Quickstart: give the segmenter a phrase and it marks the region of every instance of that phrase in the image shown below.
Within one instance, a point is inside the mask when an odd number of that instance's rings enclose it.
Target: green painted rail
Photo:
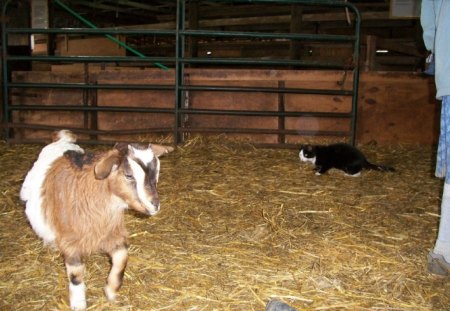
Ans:
[[[118,112],[161,113],[174,115],[174,125],[165,128],[104,131],[93,128],[76,128],[71,130],[81,133],[90,133],[94,135],[142,134],[153,132],[171,132],[175,143],[182,143],[186,133],[218,132],[233,133],[251,133],[272,134],[325,135],[348,136],[351,143],[356,144],[356,121],[358,102],[360,36],[361,18],[358,10],[352,3],[335,0],[219,0],[216,2],[239,4],[274,4],[312,6],[350,10],[353,14],[352,35],[342,35],[230,31],[215,31],[199,29],[186,29],[186,0],[176,0],[176,26],[172,29],[99,29],[93,22],[86,19],[69,7],[70,1],[51,0],[56,5],[62,8],[90,28],[68,29],[55,28],[45,29],[17,28],[9,27],[6,18],[11,0],[5,0],[2,9],[2,82],[3,118],[2,123],[4,139],[9,142],[28,142],[14,137],[14,130],[23,128],[47,130],[58,129],[50,125],[23,124],[13,119],[12,111],[72,111],[90,113],[101,111]],[[286,59],[264,59],[201,57],[187,56],[186,45],[188,38],[206,38],[243,38],[296,40],[306,42],[320,42],[353,44],[352,64]],[[10,62],[84,63],[116,63],[153,65],[164,71],[172,71],[175,75],[174,83],[170,85],[132,84],[56,83],[20,83],[11,81]],[[210,85],[190,85],[185,82],[186,75],[185,68],[189,66],[214,66],[227,69],[227,66],[261,68],[273,67],[315,69],[335,69],[347,72],[352,81],[352,89],[339,89],[319,90],[302,88],[272,87],[238,87]],[[313,94],[334,96],[338,95],[351,97],[352,102],[350,113],[279,111],[229,110],[197,109],[184,106],[188,92],[203,92],[254,92],[288,94]],[[26,105],[12,104],[11,90],[29,88],[97,90],[103,89],[126,90],[153,90],[176,93],[173,108],[151,108],[124,106],[123,107],[78,105],[60,105],[48,106],[40,104]],[[8,52],[8,37],[15,34],[36,34],[103,35],[128,51],[132,56],[117,57],[105,56],[29,56],[15,55]],[[245,117],[256,116],[294,117],[345,118],[350,119],[350,128],[346,131],[322,131],[316,132],[288,130],[283,128],[275,129],[215,128],[197,128],[187,126],[184,122],[186,116],[195,115],[229,115]],[[118,35],[161,36],[171,38],[175,43],[174,57],[149,57],[114,37]],[[102,143],[94,140],[86,143]]]

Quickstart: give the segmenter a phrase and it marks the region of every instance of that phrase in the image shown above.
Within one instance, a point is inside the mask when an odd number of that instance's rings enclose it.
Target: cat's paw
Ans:
[[[345,173],[345,176],[354,177],[360,177],[361,176],[361,172],[360,172],[353,174]]]

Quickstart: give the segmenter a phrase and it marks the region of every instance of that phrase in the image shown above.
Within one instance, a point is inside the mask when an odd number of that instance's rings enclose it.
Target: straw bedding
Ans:
[[[232,142],[217,138],[194,138],[161,160],[162,167],[159,185],[162,210],[156,217],[148,218],[130,211],[125,215],[130,238],[130,257],[122,289],[116,303],[108,303],[102,292],[109,267],[107,257],[97,254],[88,260],[86,279],[89,310],[262,310],[270,299],[281,300],[300,310],[445,310],[450,308],[450,279],[429,275],[426,270],[426,255],[432,246],[437,233],[442,182],[433,176],[434,157],[432,148],[398,146],[394,148],[359,146],[373,162],[394,165],[398,171],[394,173],[366,171],[358,178],[347,177],[335,169],[322,176],[315,176],[310,165],[299,162],[296,150],[274,150],[253,148],[250,144]],[[27,223],[18,194],[23,178],[42,146],[0,144],[0,215],[0,310],[68,310],[68,284],[63,263],[58,253],[43,246]]]

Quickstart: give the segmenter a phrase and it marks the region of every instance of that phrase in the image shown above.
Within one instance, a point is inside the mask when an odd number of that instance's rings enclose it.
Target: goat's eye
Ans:
[[[125,178],[130,181],[133,181],[134,180],[134,176],[131,174],[125,174]]]

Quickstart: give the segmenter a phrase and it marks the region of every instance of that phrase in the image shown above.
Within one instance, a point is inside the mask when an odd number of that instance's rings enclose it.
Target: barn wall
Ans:
[[[382,144],[405,143],[436,144],[438,139],[439,131],[440,102],[435,100],[435,93],[434,78],[424,76],[419,74],[370,72],[361,74],[359,105],[358,137],[361,142],[375,141]]]
[[[124,48],[120,46],[116,43],[106,38],[99,37],[85,38],[68,38],[64,36],[59,36],[55,41],[56,46],[55,49],[55,55],[66,56],[125,56],[126,52]],[[124,39],[119,36],[119,40],[124,41]]]
[[[437,142],[439,106],[434,99],[435,90],[432,78],[410,73],[363,72],[360,78],[357,136],[358,143],[376,142],[383,145],[396,144],[433,144]],[[195,85],[260,86],[275,87],[281,83],[288,87],[327,89],[351,89],[351,76],[335,71],[265,70],[202,70],[189,69],[186,82]],[[278,94],[259,93],[190,92],[188,99],[189,106],[195,108],[245,110],[262,110],[277,111],[282,100],[285,111],[349,112],[351,108],[351,97],[336,96],[285,94],[282,99]],[[100,90],[96,91],[31,89],[13,92],[13,104],[74,105],[125,106],[173,108],[175,98],[173,91]],[[100,130],[170,128],[175,120],[173,114],[123,113],[100,112],[95,115],[76,112],[59,112],[19,111],[14,113],[14,121],[24,123],[76,127],[93,125]],[[82,82],[87,80],[98,83],[141,84],[174,84],[174,72],[156,69],[110,68],[90,67],[89,73],[83,72],[79,66],[55,66],[51,72],[15,72],[13,79],[18,82]],[[187,127],[267,129],[272,130],[280,129],[280,117],[252,117],[191,115],[184,120]],[[313,132],[320,131],[348,131],[351,123],[346,119],[294,117],[284,119],[283,128],[292,130]],[[276,143],[280,141],[280,135],[247,133],[238,135],[229,135],[252,140],[258,143]],[[15,131],[17,136],[24,138],[47,137],[45,131],[22,130]],[[282,139],[285,143],[298,143],[305,138],[298,135],[284,135]],[[103,140],[133,139],[133,136],[98,136]]]

